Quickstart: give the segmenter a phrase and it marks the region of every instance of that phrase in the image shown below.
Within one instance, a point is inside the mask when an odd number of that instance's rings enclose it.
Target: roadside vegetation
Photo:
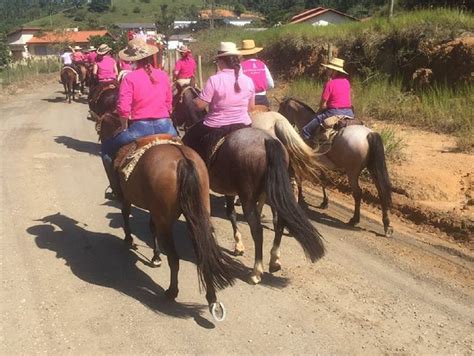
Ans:
[[[42,60],[38,59],[34,60],[28,60],[21,62],[10,64],[0,69],[0,87],[6,87],[12,84],[28,80],[30,80],[35,76],[43,74],[58,72],[60,68],[60,64],[57,58],[50,58]]]

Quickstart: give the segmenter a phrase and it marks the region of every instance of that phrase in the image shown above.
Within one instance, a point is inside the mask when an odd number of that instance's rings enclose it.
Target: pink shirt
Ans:
[[[177,79],[188,79],[194,76],[194,75],[196,68],[196,63],[194,59],[190,53],[189,55],[183,58],[179,59],[176,63],[175,68],[175,72],[177,72]]]
[[[120,70],[126,70],[130,71],[132,70],[132,66],[131,63],[123,60],[120,60],[119,63],[120,66]]]
[[[72,54],[72,58],[73,62],[81,62],[85,60],[84,54],[82,52],[78,51],[77,51]]]
[[[204,120],[205,125],[211,127],[219,127],[241,123],[249,125],[252,123],[248,113],[248,107],[250,100],[255,96],[255,89],[252,80],[247,76],[241,73],[238,80],[241,90],[240,92],[235,92],[234,87],[235,77],[233,69],[224,69],[209,78],[204,88],[198,97],[209,104],[209,111]]]
[[[246,60],[241,63],[243,73],[251,78],[254,83],[255,87],[256,93],[260,93],[266,91],[268,87],[267,79],[266,74],[265,63],[260,60],[254,59],[249,59],[251,60]]]
[[[94,50],[93,52],[89,52],[87,55],[87,61],[90,63],[94,63],[96,62],[97,54]]]
[[[98,69],[97,73],[99,81],[103,81],[112,80],[116,79],[116,74],[114,69],[116,64],[115,60],[110,56],[108,55],[104,55],[106,56],[103,56],[102,60],[96,62]]]
[[[144,68],[140,68],[131,72],[125,76],[120,85],[117,109],[120,116],[133,120],[153,118],[169,118],[172,107],[172,98],[171,85],[167,74],[161,70],[153,68],[152,73],[155,83],[153,84]]]
[[[352,105],[351,100],[351,92],[350,83],[347,78],[340,77],[338,78],[330,79],[326,84],[323,91],[322,95],[322,99],[326,101],[328,109],[335,108],[351,108]]]

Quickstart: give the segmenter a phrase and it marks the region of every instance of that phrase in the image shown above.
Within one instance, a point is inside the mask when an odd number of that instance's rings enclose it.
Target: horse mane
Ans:
[[[286,97],[285,99],[284,97],[283,103],[287,103],[291,100],[297,103],[302,106],[307,110],[313,113],[315,113],[315,111],[307,104],[299,100],[292,97]]]

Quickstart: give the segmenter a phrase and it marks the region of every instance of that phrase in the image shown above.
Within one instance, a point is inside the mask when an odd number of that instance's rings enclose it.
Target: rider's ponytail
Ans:
[[[234,70],[235,80],[234,84],[234,88],[235,92],[240,93],[241,89],[238,81],[241,67],[239,57],[234,55],[230,55],[232,56],[227,56],[221,57],[222,60],[227,68],[232,69]]]
[[[157,80],[156,79],[153,75],[153,68],[152,61],[152,57],[150,56],[151,57],[147,57],[138,61],[137,64],[138,67],[143,67],[149,78],[152,84],[157,84]]]

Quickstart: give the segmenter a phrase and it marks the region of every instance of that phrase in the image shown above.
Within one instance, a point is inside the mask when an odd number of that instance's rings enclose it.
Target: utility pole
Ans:
[[[214,29],[214,0],[210,0],[210,29]]]
[[[394,3],[395,0],[390,0],[389,11],[389,18],[391,19],[393,17]]]

